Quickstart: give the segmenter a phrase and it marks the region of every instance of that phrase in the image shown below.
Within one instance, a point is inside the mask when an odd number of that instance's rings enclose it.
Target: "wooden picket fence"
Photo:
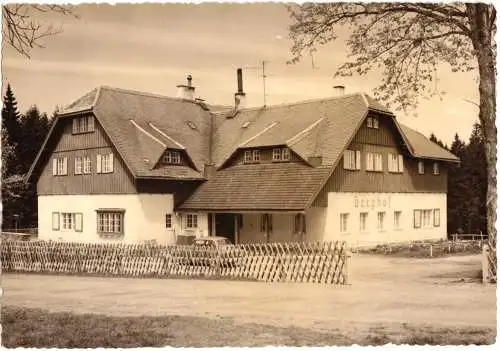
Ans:
[[[151,244],[92,244],[36,241],[29,242],[19,241],[3,241],[1,247],[2,271],[24,273],[28,272],[89,275],[168,278],[181,277],[210,277],[216,279],[244,279],[271,282],[308,282],[328,284],[347,284],[347,267],[349,256],[345,242],[293,243],[245,244],[217,248],[191,245],[166,246]]]

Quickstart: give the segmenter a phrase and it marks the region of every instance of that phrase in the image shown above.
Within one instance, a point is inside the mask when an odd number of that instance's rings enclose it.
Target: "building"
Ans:
[[[187,236],[223,235],[238,243],[298,241],[344,240],[354,246],[384,242],[446,238],[446,218],[447,168],[457,158],[419,133],[399,123],[393,113],[364,93],[340,94],[331,98],[258,108],[246,108],[240,69],[234,107],[214,106],[195,98],[195,88],[189,75],[187,84],[178,86],[180,96],[173,98],[107,87],[98,87],[70,105],[58,115],[27,177],[37,180],[39,231],[40,239],[87,242],[140,242],[153,239],[160,243],[175,243]]]

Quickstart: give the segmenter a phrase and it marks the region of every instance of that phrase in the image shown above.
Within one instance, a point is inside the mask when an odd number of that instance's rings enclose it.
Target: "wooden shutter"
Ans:
[[[101,163],[102,156],[99,154],[97,154],[96,159],[96,173],[102,173],[102,161]]]
[[[367,162],[366,169],[369,170],[373,170],[374,166],[373,159],[373,154],[371,153],[367,153],[366,156],[366,164]]]
[[[435,227],[439,227],[440,225],[440,210],[438,209],[434,209],[433,213],[434,217],[433,219],[433,223]]]
[[[63,175],[67,175],[68,173],[68,168],[67,157],[64,157],[63,160]]]
[[[387,157],[388,163],[388,170],[389,172],[393,172],[395,171],[394,168],[394,158],[393,154],[388,154],[388,159]]]
[[[111,172],[111,174],[114,170],[114,156],[111,152],[111,154],[109,154],[109,172]]]
[[[356,153],[356,169],[359,170],[361,169],[361,151],[357,150]]]
[[[53,175],[57,175],[57,158],[53,158],[53,163],[52,161],[53,167]]]
[[[421,210],[414,210],[414,228],[420,228],[421,226]]]
[[[60,216],[59,212],[52,212],[52,230],[58,231],[60,228],[60,221],[59,216]]]
[[[399,172],[403,172],[404,168],[403,167],[403,155],[399,154],[401,155],[398,155],[398,170]]]
[[[79,123],[77,122],[79,122],[78,118],[73,118],[72,123],[72,133],[75,134],[79,132],[78,126],[79,128]]]
[[[76,213],[74,214],[75,224],[75,231],[80,232],[84,231],[83,230],[83,214],[81,213]]]
[[[349,169],[349,162],[348,158],[349,152],[347,151],[344,152],[343,161],[344,165],[344,169]]]
[[[93,116],[89,116],[88,119],[88,130],[89,132],[93,132],[94,130],[94,118]]]

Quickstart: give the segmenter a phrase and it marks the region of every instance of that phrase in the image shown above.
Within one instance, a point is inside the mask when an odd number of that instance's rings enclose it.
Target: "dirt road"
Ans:
[[[349,279],[351,284],[346,286],[329,286],[309,284],[295,284],[184,280],[131,279],[7,274],[3,275],[4,303],[8,305],[43,308],[53,311],[73,311],[79,313],[101,313],[111,315],[168,315],[203,316],[217,318],[230,318],[239,323],[255,323],[285,326],[291,325],[325,331],[335,328],[366,329],[378,324],[393,325],[397,328],[405,324],[450,328],[459,327],[485,327],[496,328],[496,306],[495,287],[470,281],[480,272],[480,256],[467,256],[433,259],[409,259],[362,255],[355,255],[351,261]]]

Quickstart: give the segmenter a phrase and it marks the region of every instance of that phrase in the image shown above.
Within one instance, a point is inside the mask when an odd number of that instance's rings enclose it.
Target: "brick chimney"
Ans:
[[[238,67],[237,72],[237,91],[235,94],[235,110],[239,110],[246,107],[246,95],[243,91],[243,84],[242,69]]]
[[[177,85],[178,90],[177,97],[181,98],[181,99],[193,101],[194,100],[194,96],[195,88],[192,84],[192,76],[188,74],[187,79],[187,85]]]

